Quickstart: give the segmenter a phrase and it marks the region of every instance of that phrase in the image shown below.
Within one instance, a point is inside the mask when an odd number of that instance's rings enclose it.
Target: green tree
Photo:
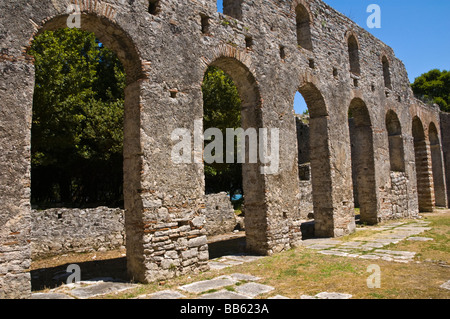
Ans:
[[[124,100],[125,74],[122,65],[114,53],[106,48],[96,39],[95,35],[75,28],[47,31],[37,36],[33,42],[29,53],[34,56],[36,73],[33,106],[32,141],[32,202],[43,204],[58,202],[68,204],[86,204],[97,203],[108,204],[122,197],[123,106]]]
[[[413,91],[416,97],[422,100],[427,103],[435,103],[439,105],[442,111],[450,112],[450,72],[445,70],[441,71],[437,69],[434,69],[416,78],[412,86]]]
[[[237,128],[241,127],[241,102],[238,91],[231,78],[220,69],[211,66],[207,71],[205,75],[202,88],[204,107],[204,129],[213,128],[217,128],[221,130],[225,139],[226,128]],[[238,191],[242,191],[242,165],[236,163],[217,163],[209,164],[205,163],[205,180],[207,193],[228,192],[232,195]],[[225,148],[222,153],[225,154]]]

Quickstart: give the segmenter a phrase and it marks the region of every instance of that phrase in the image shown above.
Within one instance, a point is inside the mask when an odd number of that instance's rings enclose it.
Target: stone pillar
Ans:
[[[431,160],[428,155],[429,153],[429,146],[426,140],[422,137],[415,137],[414,145],[415,153],[415,157],[417,180],[417,185],[419,206],[419,210],[423,212],[432,212],[434,205],[432,186]]]
[[[2,55],[0,59],[0,151],[0,203],[1,207],[0,216],[0,299],[9,298],[28,298],[31,293],[31,285],[29,269],[31,264],[30,243],[31,222],[30,217],[31,212],[30,203],[30,139],[32,100],[34,84],[34,68],[31,63]]]

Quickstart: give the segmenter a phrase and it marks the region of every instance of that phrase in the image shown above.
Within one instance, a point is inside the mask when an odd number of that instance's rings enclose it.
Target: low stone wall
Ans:
[[[224,191],[222,193],[206,195],[206,207],[204,216],[206,221],[205,228],[208,236],[212,236],[227,233],[233,232],[236,227],[238,223],[234,210],[229,197]]]
[[[392,210],[391,214],[390,219],[409,218],[411,217],[408,208],[408,179],[404,172],[391,172],[391,182],[392,186],[391,193],[391,200]]]
[[[81,209],[57,208],[45,210],[32,210],[32,222],[31,253],[33,259],[59,255],[74,252],[79,253],[97,251],[104,251],[125,248],[124,210],[118,208],[99,207],[90,209]],[[233,232],[239,223],[242,225],[238,228],[243,229],[243,221],[239,222],[236,217],[230,200],[226,193],[206,195],[206,209],[203,217],[206,221],[204,227],[207,236],[211,236]]]
[[[125,248],[124,210],[118,208],[98,207],[91,209],[76,209],[58,208],[45,210],[41,211],[37,210],[32,210],[31,254],[33,259],[75,252],[79,253],[81,252],[102,251]]]
[[[300,213],[299,214],[301,220],[307,220],[314,219],[314,211],[312,193],[312,184],[310,178],[310,164],[299,165],[299,171],[304,172],[305,176],[308,176],[308,178],[302,179],[299,182],[300,193],[299,208]]]

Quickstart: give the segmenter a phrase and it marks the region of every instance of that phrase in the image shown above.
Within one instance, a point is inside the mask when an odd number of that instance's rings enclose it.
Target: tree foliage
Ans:
[[[413,91],[417,98],[422,100],[427,103],[435,103],[439,105],[442,111],[450,112],[450,72],[446,71],[447,70],[442,71],[435,69],[426,73],[415,79],[415,81],[412,85]]]
[[[29,53],[34,56],[36,72],[33,105],[32,144],[32,202],[47,205],[58,202],[67,204],[82,205],[94,203],[111,204],[121,198],[122,188],[123,113],[125,74],[122,65],[113,52],[102,46],[93,34],[74,28],[43,32],[34,39]]]
[[[220,69],[211,66],[206,72],[202,88],[204,107],[204,129],[212,128],[216,128],[220,129],[225,139],[227,128],[237,128],[241,127],[241,102],[238,91],[231,78]],[[207,193],[216,193],[224,191],[233,194],[237,192],[242,192],[242,165],[235,163],[217,163],[209,164],[205,163],[205,180]],[[225,154],[225,148],[222,153]]]

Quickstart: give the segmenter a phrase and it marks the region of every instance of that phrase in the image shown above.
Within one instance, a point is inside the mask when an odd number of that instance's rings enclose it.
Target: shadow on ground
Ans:
[[[72,262],[79,266],[81,271],[81,280],[86,281],[95,278],[112,278],[126,281],[130,281],[127,271],[127,264],[126,257],[119,258],[81,262]],[[60,286],[66,282],[68,277],[72,274],[66,271],[71,262],[53,267],[36,269],[31,271],[31,279],[32,291],[40,291],[46,289],[52,289]],[[246,241],[245,237],[241,237],[209,243],[209,251],[210,259],[213,259],[228,255],[245,254]]]
[[[246,237],[239,237],[241,238],[236,238],[210,243],[208,244],[209,252],[209,259],[213,259],[228,255],[237,255],[246,253]]]
[[[108,277],[118,279],[125,281],[129,281],[126,266],[126,257],[112,259],[75,263],[80,267],[81,273],[81,280],[83,281],[95,278],[103,278]],[[67,270],[69,263],[54,267],[37,269],[31,271],[31,279],[32,291],[39,291],[47,288],[52,289],[60,286],[65,283],[67,279],[72,273],[68,273]]]

